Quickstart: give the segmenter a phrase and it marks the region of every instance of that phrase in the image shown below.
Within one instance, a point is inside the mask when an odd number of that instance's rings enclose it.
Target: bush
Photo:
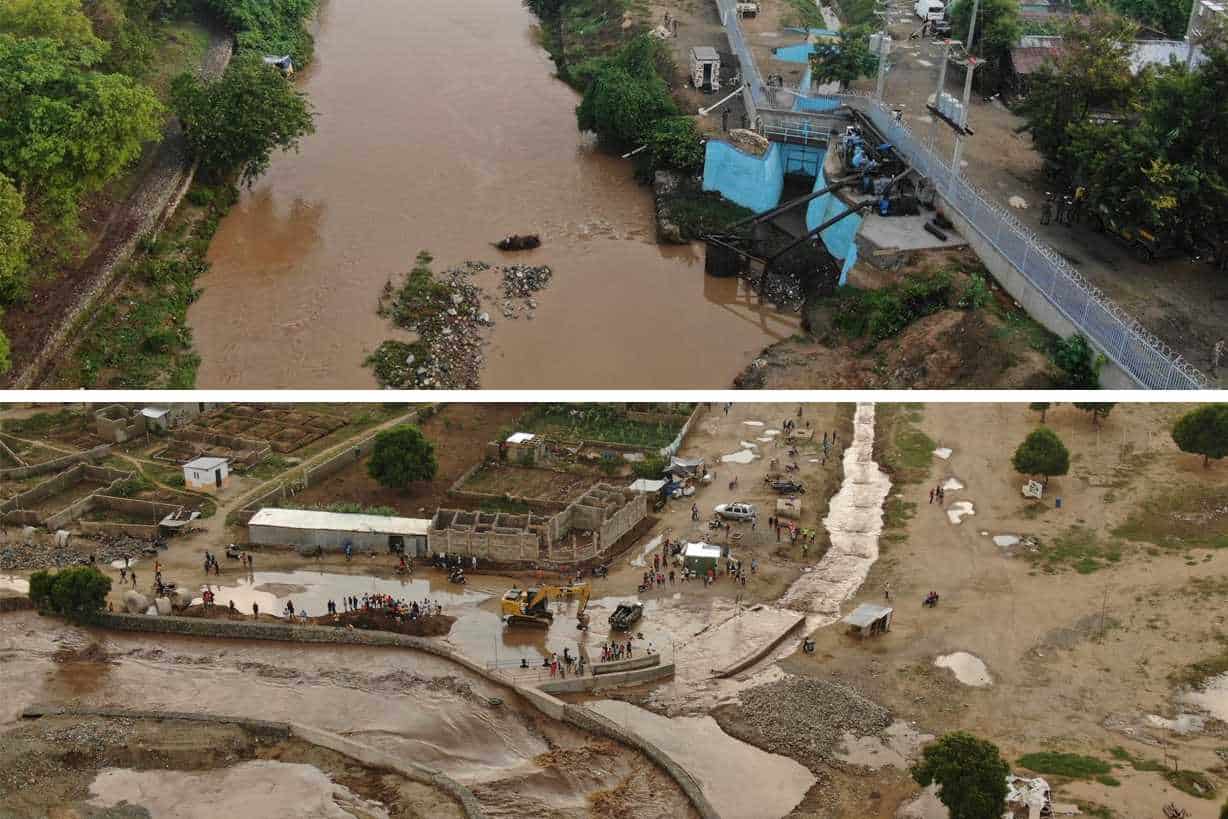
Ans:
[[[672,116],[658,120],[654,125],[648,137],[649,150],[652,170],[674,170],[686,173],[695,173],[704,166],[704,147],[693,119],[688,116]]]
[[[1110,774],[1112,769],[1108,763],[1096,758],[1067,752],[1036,752],[1019,757],[1019,764],[1035,773],[1057,775],[1077,779],[1087,779]]]
[[[632,472],[638,478],[653,480],[660,479],[668,465],[667,459],[659,455],[647,456],[642,462],[632,462]]]
[[[1051,349],[1050,358],[1063,375],[1056,386],[1063,388],[1078,389],[1099,389],[1099,372],[1104,362],[1103,356],[1097,356],[1085,337],[1079,333],[1068,338],[1058,340]]]
[[[660,43],[646,35],[640,35],[625,46],[615,57],[603,62],[597,67],[576,111],[579,129],[596,133],[599,139],[614,146],[634,147],[644,143],[653,133],[658,120],[679,114],[666,84],[656,68],[661,56]]]
[[[76,566],[64,569],[54,574],[43,571],[37,572],[31,576],[29,593],[31,600],[40,611],[59,614],[75,622],[92,622],[103,609],[112,584],[111,579],[92,566]]]
[[[403,489],[415,481],[430,480],[435,477],[438,467],[433,446],[415,425],[401,425],[377,434],[368,465],[368,473],[382,485],[390,488]]]
[[[871,291],[864,291],[848,288],[839,297],[834,323],[837,329],[849,338],[868,337],[873,344],[899,334],[914,321],[945,308],[950,298],[952,286],[949,275],[941,272],[931,276],[911,277],[902,284]]]
[[[972,273],[957,303],[961,309],[981,309],[990,303],[992,297],[985,277],[979,273]]]

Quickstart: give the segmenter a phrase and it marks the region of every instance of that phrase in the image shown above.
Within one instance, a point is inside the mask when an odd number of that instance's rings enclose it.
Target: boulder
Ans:
[[[163,616],[167,616],[171,615],[173,611],[171,601],[169,597],[160,597],[156,599],[155,603],[158,614]]]
[[[146,612],[150,604],[149,599],[144,595],[134,590],[128,590],[123,593],[122,600],[124,610],[128,613],[133,614],[142,614]]]
[[[743,152],[756,156],[764,156],[770,147],[770,141],[761,135],[749,129],[736,128],[729,131],[728,140],[734,147]]]

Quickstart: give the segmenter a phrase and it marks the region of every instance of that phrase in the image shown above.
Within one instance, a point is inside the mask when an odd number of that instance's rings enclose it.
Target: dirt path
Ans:
[[[56,357],[64,353],[88,314],[121,282],[125,265],[141,237],[154,233],[169,219],[191,183],[196,169],[187,155],[185,139],[177,119],[171,117],[166,124],[162,141],[147,154],[141,178],[127,199],[110,212],[100,238],[83,262],[33,286],[27,302],[6,309],[1,324],[11,343],[11,357],[16,367],[2,379],[11,388],[26,389],[38,386],[54,365]],[[202,76],[218,77],[229,62],[234,37],[229,32],[214,28],[200,68]]]

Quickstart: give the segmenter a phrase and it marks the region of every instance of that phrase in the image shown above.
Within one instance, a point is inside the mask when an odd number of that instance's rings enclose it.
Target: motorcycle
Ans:
[[[597,565],[592,568],[591,573],[593,577],[601,577],[603,578],[608,576],[608,565]]]
[[[794,463],[790,463],[785,466],[786,471],[791,472],[798,472],[799,468],[798,464]]]
[[[450,582],[463,585],[467,582],[466,578],[462,570],[458,569],[450,573],[448,578]]]

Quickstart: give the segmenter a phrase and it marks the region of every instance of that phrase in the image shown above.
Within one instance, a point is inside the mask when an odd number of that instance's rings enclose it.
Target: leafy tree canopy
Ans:
[[[1208,466],[1211,459],[1218,459],[1228,456],[1228,404],[1209,404],[1197,408],[1183,415],[1175,424],[1172,430],[1172,436],[1174,441],[1183,452],[1203,455],[1204,468]]]
[[[911,770],[914,780],[924,787],[936,783],[939,787],[938,798],[948,809],[951,819],[983,819],[1000,816],[1005,812],[1007,791],[1006,778],[1011,770],[995,745],[965,732],[948,733],[922,750],[922,758]]]
[[[817,45],[811,59],[812,83],[817,86],[838,81],[843,89],[860,78],[873,75],[877,70],[879,57],[870,51],[869,38],[873,29],[868,25],[863,24],[842,29],[836,43]]]
[[[1018,41],[1022,31],[1018,2],[1014,0],[980,0],[977,23],[970,52],[985,59],[989,65],[977,69],[977,75],[993,77],[987,81],[996,86],[1001,81],[1009,63],[1010,51]],[[969,28],[974,0],[958,0],[949,11],[954,37],[965,38]]]
[[[90,622],[102,612],[113,581],[93,566],[73,566],[52,574],[45,571],[36,572],[31,576],[29,595],[35,606],[42,611],[54,612],[76,622]]]
[[[8,303],[18,299],[26,292],[27,278],[28,250],[33,230],[32,226],[24,217],[24,200],[8,178],[0,174],[0,302]]]
[[[139,156],[143,143],[159,136],[164,112],[154,93],[125,75],[88,72],[83,54],[75,54],[46,38],[20,38],[0,33],[0,138],[0,171],[11,179],[25,197],[26,206],[40,215],[71,221],[80,196],[96,191]]]
[[[313,113],[305,96],[274,68],[265,64],[258,53],[240,53],[233,59],[220,79],[210,82],[202,81],[198,76],[186,73],[176,78],[172,86],[172,104],[183,125],[189,146],[208,174],[223,176],[241,169],[242,179],[249,185],[267,169],[274,150],[297,149],[300,137],[314,132]]]
[[[593,131],[602,140],[618,146],[637,146],[650,139],[659,119],[677,116],[679,112],[657,67],[664,58],[658,41],[645,34],[634,38],[614,57],[601,63],[593,70],[592,79],[576,111],[578,124],[581,130]]]
[[[1116,403],[1080,403],[1076,402],[1075,407],[1092,415],[1093,422],[1093,426],[1098,427],[1101,421],[1108,417]]]
[[[368,465],[368,473],[382,485],[390,488],[403,489],[412,482],[433,479],[438,469],[433,446],[415,425],[402,425],[377,434]]]
[[[74,55],[84,64],[91,65],[96,62],[106,53],[107,44],[96,36],[90,20],[83,11],[81,0],[5,0],[0,6],[0,33],[7,33],[19,38],[42,38],[52,40],[62,49]]]
[[[1017,449],[1012,458],[1012,464],[1018,473],[1029,475],[1043,475],[1047,484],[1049,477],[1065,475],[1069,471],[1070,459],[1069,452],[1058,436],[1051,429],[1042,426],[1031,432]]]

